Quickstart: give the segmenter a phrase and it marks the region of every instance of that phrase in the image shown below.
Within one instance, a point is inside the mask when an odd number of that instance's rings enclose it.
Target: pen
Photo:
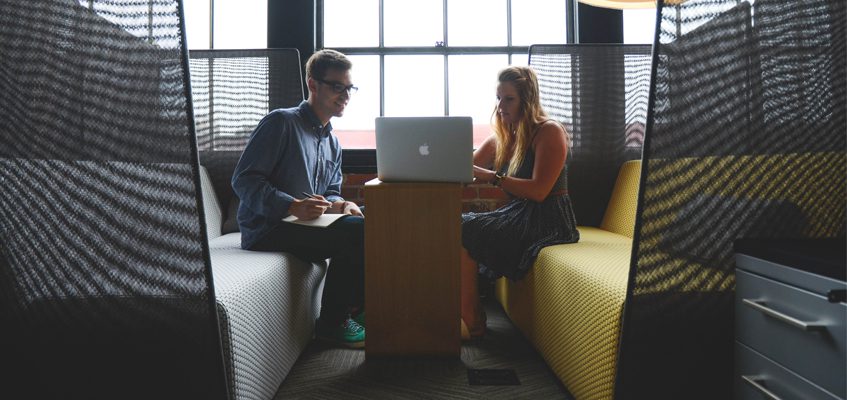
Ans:
[[[307,193],[308,192],[301,192],[301,194],[309,198],[320,200],[324,200],[315,195]],[[324,201],[326,201],[325,199]]]

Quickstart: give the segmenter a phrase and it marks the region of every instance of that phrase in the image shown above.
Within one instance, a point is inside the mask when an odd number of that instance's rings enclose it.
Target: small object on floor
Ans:
[[[326,324],[319,321],[317,325],[316,334],[317,338],[324,341],[343,347],[358,349],[365,347],[365,328],[349,317],[340,324],[330,325]]]
[[[520,382],[514,370],[510,369],[472,369],[468,368],[468,381],[470,385],[491,386],[516,385],[520,385]]]

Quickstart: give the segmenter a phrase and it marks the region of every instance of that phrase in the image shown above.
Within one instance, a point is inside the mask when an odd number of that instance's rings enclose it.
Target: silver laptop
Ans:
[[[376,125],[376,152],[378,179],[385,182],[460,182],[467,183],[473,181],[473,146],[472,142],[473,130],[471,117],[441,116],[443,117],[377,117],[375,121]]]

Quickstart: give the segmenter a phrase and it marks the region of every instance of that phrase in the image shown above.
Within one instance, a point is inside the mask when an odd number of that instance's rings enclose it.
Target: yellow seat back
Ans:
[[[601,229],[626,236],[632,238],[634,234],[634,229],[641,169],[641,160],[632,160],[626,162],[622,165],[602,221],[600,227]]]

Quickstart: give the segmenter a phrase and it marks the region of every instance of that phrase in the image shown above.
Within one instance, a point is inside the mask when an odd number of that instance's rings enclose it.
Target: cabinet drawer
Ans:
[[[840,397],[845,398],[845,353],[847,334],[845,327],[846,305],[842,303],[830,303],[823,296],[809,292],[742,270],[737,270],[735,307],[736,315],[736,339],[772,360]],[[811,326],[805,330],[797,325],[806,322]],[[794,318],[792,322],[784,317]]]
[[[736,342],[735,349],[736,366],[735,383],[735,400],[759,400],[775,398],[768,395],[763,391],[769,391],[776,398],[787,400],[795,399],[800,400],[838,400],[839,398],[777,364],[746,346]]]

